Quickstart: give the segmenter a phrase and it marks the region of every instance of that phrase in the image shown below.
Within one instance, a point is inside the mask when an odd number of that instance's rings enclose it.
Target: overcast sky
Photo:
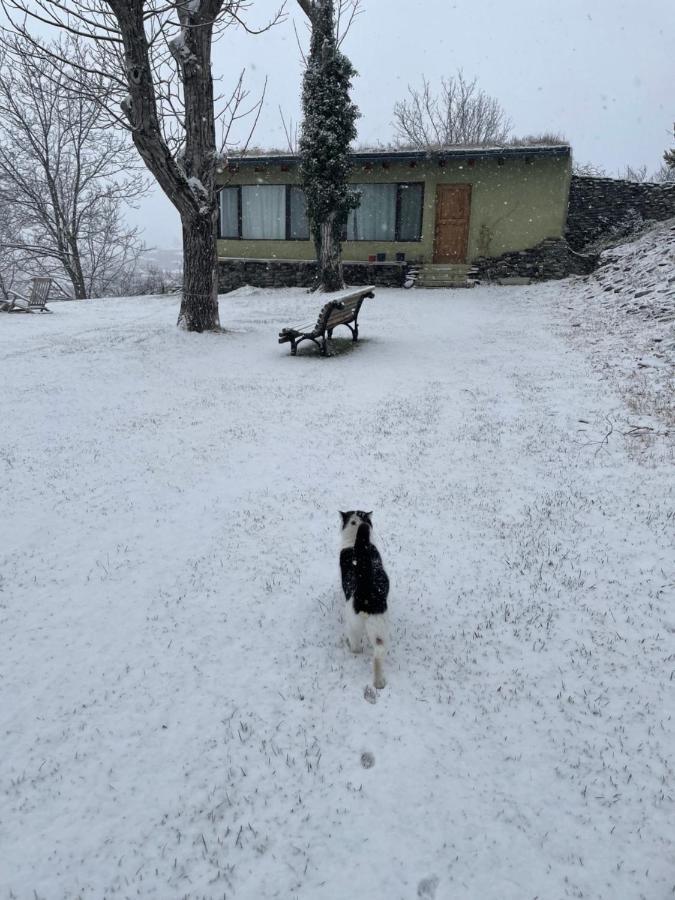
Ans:
[[[467,0],[367,0],[343,46],[358,72],[352,96],[360,108],[359,141],[371,144],[386,143],[393,137],[392,112],[395,101],[405,97],[408,84],[419,85],[423,74],[433,83],[461,68],[467,77],[477,76],[481,87],[502,102],[517,135],[547,132],[562,133],[572,145],[575,160],[601,165],[613,174],[627,164],[658,169],[664,149],[672,144],[672,124],[675,119],[675,0]],[[214,66],[224,91],[246,67],[247,83],[254,96],[268,77],[266,99],[254,140],[258,146],[286,146],[279,108],[295,123],[299,121],[302,63],[293,28],[294,21],[306,43],[305,24],[294,0],[288,0],[289,18],[266,34],[254,37],[230,28],[214,50]],[[144,226],[146,243],[161,247],[180,246],[179,219],[172,206],[158,192],[133,214],[133,221]],[[249,17],[251,24],[262,24],[265,14],[278,6],[277,0],[253,0]]]

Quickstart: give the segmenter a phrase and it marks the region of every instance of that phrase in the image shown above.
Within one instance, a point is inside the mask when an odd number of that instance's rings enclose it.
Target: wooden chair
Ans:
[[[15,291],[8,291],[12,297],[10,302],[4,304],[4,310],[11,313],[16,312],[23,312],[27,313],[42,312],[50,313],[53,311],[48,309],[46,305],[52,281],[51,277],[35,277],[31,279],[31,290],[29,296],[27,297]]]

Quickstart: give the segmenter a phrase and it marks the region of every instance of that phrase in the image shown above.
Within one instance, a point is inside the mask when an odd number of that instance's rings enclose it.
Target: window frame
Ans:
[[[237,228],[238,236],[222,236],[222,217],[220,195],[218,199],[218,219],[217,226],[218,240],[231,241],[262,241],[279,242],[283,241],[294,242],[311,242],[311,235],[308,222],[308,237],[291,237],[291,189],[296,188],[301,189],[301,185],[292,183],[254,184],[223,185],[219,188],[218,195],[224,190],[237,190],[237,207],[238,213]],[[278,238],[249,238],[242,237],[243,225],[243,210],[242,187],[285,187],[284,208],[284,237]]]

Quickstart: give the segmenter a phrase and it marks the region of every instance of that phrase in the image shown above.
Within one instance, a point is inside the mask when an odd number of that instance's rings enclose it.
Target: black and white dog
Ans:
[[[379,689],[385,686],[382,667],[388,641],[387,604],[389,582],[380,554],[372,541],[372,512],[353,510],[340,513],[342,520],[340,563],[342,582],[346,603],[345,616],[346,634],[351,650],[355,653],[361,652],[364,629],[373,648],[374,654],[374,686]]]

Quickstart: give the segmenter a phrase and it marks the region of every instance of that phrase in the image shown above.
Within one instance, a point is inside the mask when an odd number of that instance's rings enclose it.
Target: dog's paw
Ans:
[[[380,676],[380,677],[374,680],[374,687],[379,690],[383,689],[386,685],[386,679],[382,676]]]

